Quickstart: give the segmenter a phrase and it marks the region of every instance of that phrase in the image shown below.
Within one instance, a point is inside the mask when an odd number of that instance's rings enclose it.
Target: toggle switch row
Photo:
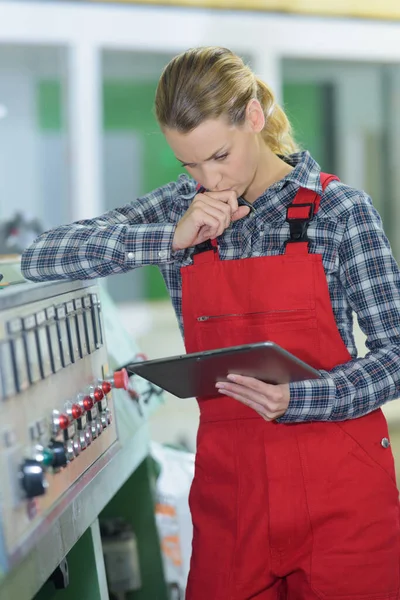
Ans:
[[[51,440],[45,447],[37,443],[31,457],[27,459],[20,465],[19,476],[20,482],[26,498],[32,498],[45,494],[47,485],[45,474],[46,470],[51,469],[56,472],[73,460],[84,450],[112,423],[112,415],[107,403],[107,396],[113,388],[128,389],[129,379],[126,369],[121,369],[110,377],[100,380],[85,393],[77,397],[76,401],[67,405],[64,412],[53,411],[51,427]]]

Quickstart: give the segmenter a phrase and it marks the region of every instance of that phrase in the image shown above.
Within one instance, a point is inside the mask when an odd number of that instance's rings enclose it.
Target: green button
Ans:
[[[54,458],[54,454],[52,450],[47,448],[43,450],[43,464],[46,466],[50,466],[53,464]]]

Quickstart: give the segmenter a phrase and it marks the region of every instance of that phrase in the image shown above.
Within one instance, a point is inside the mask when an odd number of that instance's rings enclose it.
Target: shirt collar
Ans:
[[[317,162],[313,159],[308,151],[304,151],[289,155],[288,157],[281,157],[289,164],[295,168],[281,181],[292,182],[300,187],[312,190],[321,195],[323,191],[320,179],[321,169]]]

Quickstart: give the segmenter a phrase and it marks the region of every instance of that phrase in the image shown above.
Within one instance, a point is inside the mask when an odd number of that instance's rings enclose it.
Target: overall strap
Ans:
[[[308,251],[308,241],[307,232],[308,226],[314,216],[318,211],[320,206],[321,196],[314,191],[306,188],[300,188],[292,202],[287,208],[286,220],[289,224],[290,232],[290,237],[286,243],[286,252],[293,243],[300,243],[305,244]],[[320,178],[323,192],[331,182],[340,179],[334,175],[321,173]]]

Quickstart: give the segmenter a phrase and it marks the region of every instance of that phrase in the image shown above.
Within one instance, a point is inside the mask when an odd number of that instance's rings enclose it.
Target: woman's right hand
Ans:
[[[214,239],[219,236],[230,226],[231,222],[236,221],[248,215],[250,208],[247,206],[239,206],[236,193],[230,189],[225,191],[211,192],[207,191],[196,195],[187,211],[178,223],[174,235],[172,247],[173,251],[180,250],[191,247],[210,239]]]

